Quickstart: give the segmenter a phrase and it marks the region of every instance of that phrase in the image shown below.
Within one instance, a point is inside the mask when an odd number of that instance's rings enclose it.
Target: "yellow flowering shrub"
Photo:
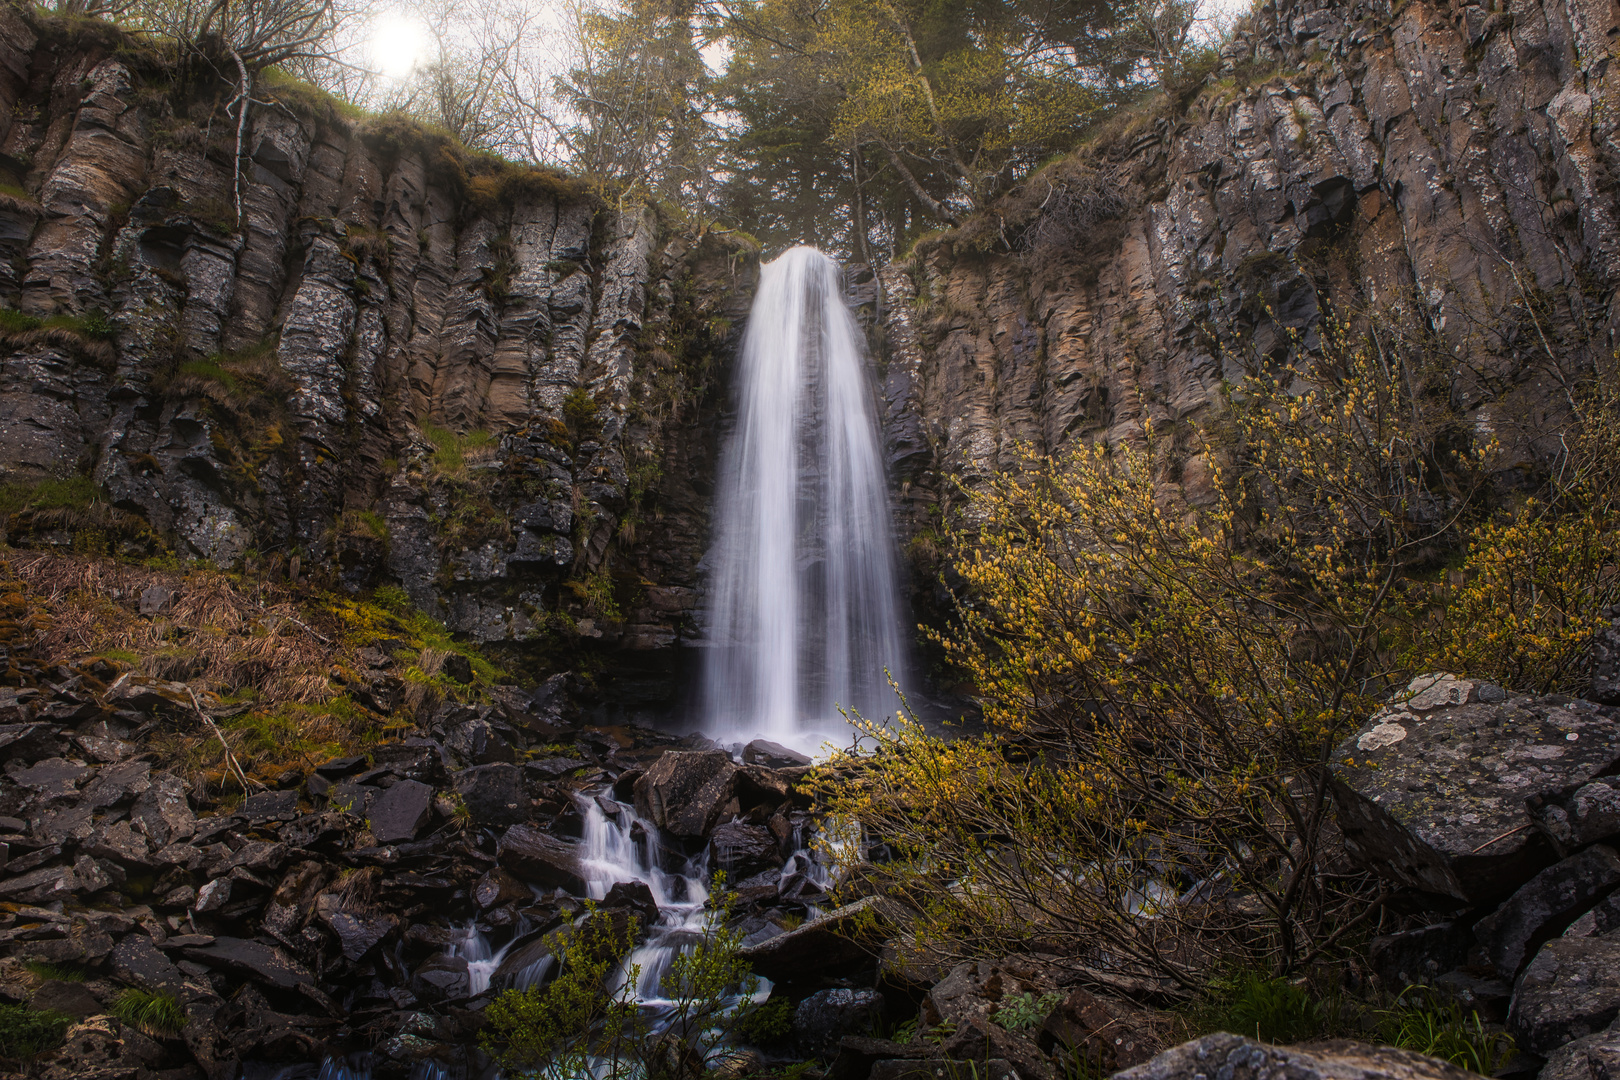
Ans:
[[[1334,745],[1369,713],[1377,693],[1406,676],[1398,643],[1413,641],[1414,581],[1442,549],[1460,542],[1459,520],[1482,481],[1484,461],[1419,363],[1334,329],[1316,366],[1265,371],[1230,388],[1219,425],[1206,426],[1200,445],[1215,478],[1213,502],[1195,507],[1158,482],[1174,462],[1150,429],[1138,445],[1083,446],[1054,461],[1027,453],[1020,468],[975,491],[950,541],[963,583],[959,623],[936,640],[975,685],[990,730],[983,738],[939,741],[904,716],[888,725],[859,720],[860,742],[829,766],[822,796],[828,811],[863,824],[870,841],[886,845],[891,896],[904,900],[907,961],[930,964],[1021,949],[1045,953],[1104,982],[1196,989],[1212,962],[1266,963],[1283,972],[1330,953],[1376,912],[1374,884],[1325,860],[1331,815],[1325,764]]]

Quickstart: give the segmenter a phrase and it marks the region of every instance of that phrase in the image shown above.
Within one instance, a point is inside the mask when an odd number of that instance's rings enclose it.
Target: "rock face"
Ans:
[[[41,23],[10,5],[0,12],[0,159],[28,195],[0,197],[0,307],[79,320],[66,329],[0,337],[0,479],[27,481],[84,467],[118,513],[97,524],[125,546],[154,543],[229,566],[251,551],[301,551],[301,566],[259,559],[258,570],[319,574],[349,589],[394,582],[456,630],[486,642],[543,634],[560,603],[574,603],[582,639],[635,652],[664,649],[690,634],[715,439],[734,324],[745,315],[757,260],[750,245],[718,230],[685,235],[652,212],[607,210],[567,179],[537,170],[485,168],[440,138],[390,118],[350,120],[308,91],[264,89],[282,105],[253,108],[245,135],[240,221],[232,204],[234,127],[208,112],[215,91],[148,93],[171,78],[158,57],[112,36]],[[562,580],[626,573],[642,584],[614,613],[580,608]],[[21,521],[32,542],[71,543],[72,533]],[[666,693],[643,674],[630,694]],[[143,610],[160,615],[167,598],[142,597]]]
[[[1620,1018],[1620,936],[1583,938],[1559,938],[1543,946],[1521,976],[1515,990],[1508,1023],[1520,1046],[1533,1053],[1546,1054],[1572,1041],[1601,1031]]]
[[[1506,12],[1486,5],[1388,4],[1378,0],[1268,0],[1226,48],[1223,66],[1181,111],[1143,111],[1073,167],[1041,174],[1027,194],[1026,211],[920,244],[911,262],[888,265],[867,301],[886,342],[885,435],[908,529],[924,531],[937,504],[952,501],[952,477],[974,482],[1015,462],[1019,441],[1049,455],[1083,443],[1140,445],[1146,420],[1175,457],[1160,482],[1197,502],[1211,494],[1211,473],[1188,427],[1217,403],[1222,380],[1238,375],[1239,356],[1287,354],[1292,333],[1311,344],[1327,311],[1445,309],[1445,332],[1476,357],[1449,389],[1466,417],[1489,416],[1504,441],[1521,448],[1542,430],[1528,412],[1557,397],[1549,366],[1517,347],[1482,348],[1470,328],[1499,325],[1510,338],[1525,323],[1516,312],[1521,282],[1569,299],[1549,324],[1565,362],[1608,354],[1620,314],[1613,301],[1620,274],[1620,217],[1608,181],[1620,162],[1611,109],[1619,77],[1605,45],[1620,25],[1616,10],[1530,0]],[[927,571],[917,577],[920,596],[936,579]]]
[[[1116,1074],[1116,1080],[1192,1080],[1196,1077],[1219,1077],[1223,1080],[1258,1080],[1270,1076],[1286,1076],[1296,1080],[1465,1080],[1476,1075],[1448,1063],[1409,1051],[1350,1042],[1325,1042],[1305,1048],[1273,1047],[1242,1036],[1218,1033],[1171,1048],[1146,1063]]]
[[[1620,716],[1590,702],[1509,696],[1499,688],[1438,675],[1415,679],[1400,702],[1374,715],[1336,750],[1333,766],[1333,790],[1348,853],[1365,867],[1403,886],[1474,903],[1499,899],[1556,858],[1551,845],[1527,812],[1526,800],[1580,785],[1620,762]]]

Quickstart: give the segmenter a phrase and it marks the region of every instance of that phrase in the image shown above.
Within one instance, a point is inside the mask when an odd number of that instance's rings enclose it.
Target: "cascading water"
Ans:
[[[840,268],[815,248],[796,247],[764,267],[741,351],[736,426],[722,456],[706,627],[711,646],[706,659],[701,725],[722,740],[759,736],[813,751],[824,737],[842,735],[838,707],[881,716],[892,702],[884,670],[901,679],[906,657],[895,571],[896,558],[871,385],[863,361],[862,334],[843,298]]]

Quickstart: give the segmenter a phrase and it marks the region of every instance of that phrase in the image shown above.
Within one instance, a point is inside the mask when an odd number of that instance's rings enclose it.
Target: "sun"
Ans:
[[[374,22],[368,49],[371,66],[389,80],[396,81],[406,78],[427,56],[431,40],[428,28],[419,20],[396,11],[382,13]]]

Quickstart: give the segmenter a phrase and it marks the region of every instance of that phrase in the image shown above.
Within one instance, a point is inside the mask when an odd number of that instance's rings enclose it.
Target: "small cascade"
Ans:
[[[632,952],[620,977],[619,986],[632,969],[639,973],[634,991],[637,1000],[655,1010],[668,1003],[661,990],[664,978],[676,956],[701,935],[709,896],[707,852],[683,861],[674,873],[664,868],[668,854],[659,850],[656,841],[656,827],[639,821],[632,808],[620,803],[616,813],[609,815],[596,797],[579,799],[584,818],[583,860],[590,898],[601,900],[616,883],[638,881],[647,885],[660,911],[659,923],[646,929],[646,940]]]
[[[468,963],[470,994],[475,996],[489,989],[491,978],[500,965],[512,944],[526,932],[527,927],[520,923],[518,931],[507,943],[497,950],[492,949],[488,940],[478,927],[475,921],[469,921],[462,929],[463,937],[460,945],[452,944],[448,950],[450,955],[464,957]]]

